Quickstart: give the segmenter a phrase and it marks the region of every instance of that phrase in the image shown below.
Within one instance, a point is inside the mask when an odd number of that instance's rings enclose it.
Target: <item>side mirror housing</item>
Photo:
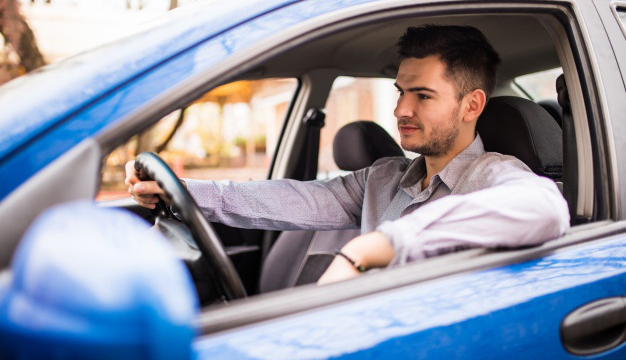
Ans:
[[[91,202],[78,202],[61,205],[44,212],[33,224],[24,236],[13,259],[11,270],[0,279],[0,358],[40,359],[45,358],[74,359],[191,359],[191,343],[194,333],[192,322],[198,310],[196,293],[187,270],[160,234],[149,230],[149,224],[126,211],[102,208]]]

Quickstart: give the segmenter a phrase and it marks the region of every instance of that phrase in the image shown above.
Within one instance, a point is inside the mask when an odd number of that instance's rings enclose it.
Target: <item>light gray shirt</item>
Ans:
[[[410,159],[398,157],[380,159],[371,166],[344,176],[324,181],[267,180],[246,182],[185,180],[189,190],[209,220],[237,227],[280,230],[311,229],[319,230],[360,228],[362,234],[377,230],[385,234],[390,240],[396,253],[392,266],[464,248],[479,247],[514,247],[539,244],[562,235],[569,226],[569,214],[567,205],[553,180],[536,176],[525,164],[513,157],[485,151],[479,135],[475,140],[449,163],[442,171],[431,178],[428,188],[421,190],[421,183],[426,173],[424,157]]]

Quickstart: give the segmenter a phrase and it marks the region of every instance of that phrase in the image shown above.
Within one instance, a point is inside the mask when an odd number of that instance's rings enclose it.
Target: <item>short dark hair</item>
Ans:
[[[486,38],[478,29],[468,26],[454,26],[429,24],[418,27],[409,27],[397,42],[399,61],[408,58],[423,58],[434,55],[438,56],[446,67],[445,76],[451,81],[456,84],[459,98],[476,89],[483,89],[488,99],[495,86],[497,69],[501,58],[489,43]]]

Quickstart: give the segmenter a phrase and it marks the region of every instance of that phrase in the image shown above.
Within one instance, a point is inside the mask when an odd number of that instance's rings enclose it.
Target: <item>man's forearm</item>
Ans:
[[[362,194],[349,194],[348,190],[360,187],[356,186],[348,188],[343,187],[340,181],[326,182],[317,181],[303,182],[288,180],[255,181],[238,183],[234,182],[220,182],[202,181],[186,179],[188,189],[209,220],[236,227],[275,230],[317,229],[345,229],[358,227],[362,204],[353,200],[362,197]]]
[[[569,226],[569,216],[566,202],[550,180],[535,180],[534,186],[527,186],[520,182],[491,188],[460,196],[450,196],[425,206],[406,216],[395,221],[383,223],[378,229],[389,237],[397,254],[392,265],[397,265],[466,248],[482,247],[489,248],[537,245],[561,235]]]
[[[341,249],[341,253],[346,256],[336,256],[330,266],[319,280],[318,285],[344,280],[357,276],[361,272],[357,269],[360,267],[367,269],[378,268],[387,266],[393,258],[395,253],[388,238],[383,234],[379,232],[373,232],[368,234],[360,236],[350,241]]]

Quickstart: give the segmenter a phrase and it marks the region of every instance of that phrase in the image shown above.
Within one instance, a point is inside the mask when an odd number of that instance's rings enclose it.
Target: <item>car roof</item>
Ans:
[[[338,31],[293,50],[284,53],[263,64],[263,69],[252,70],[251,73],[277,77],[291,76],[326,67],[339,70],[342,74],[350,76],[379,77],[394,77],[397,70],[396,49],[396,42],[408,27],[429,24],[463,25],[476,27],[482,31],[502,58],[502,65],[498,75],[499,83],[507,83],[515,77],[560,66],[553,41],[539,20],[533,16],[499,14],[495,15],[481,15],[461,15],[430,17],[423,19],[411,17],[372,23],[343,31]]]

